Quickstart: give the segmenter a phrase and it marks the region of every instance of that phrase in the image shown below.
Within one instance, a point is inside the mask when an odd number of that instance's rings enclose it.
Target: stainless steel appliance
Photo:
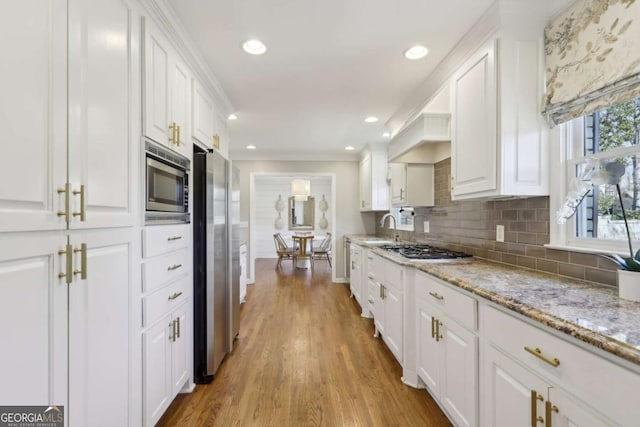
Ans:
[[[194,258],[194,376],[196,383],[206,383],[211,381],[225,356],[232,348],[233,339],[237,332],[233,327],[238,311],[237,291],[238,282],[231,279],[233,270],[231,260],[238,259],[237,250],[230,240],[232,229],[229,222],[229,182],[228,162],[216,152],[205,152],[194,146],[193,167],[193,189],[192,194],[193,204]]]
[[[190,162],[187,158],[151,141],[145,141],[145,162],[146,166],[145,177],[145,223],[188,223],[190,219],[189,210],[189,184]]]
[[[240,228],[240,174],[238,168],[233,166],[229,168],[230,175],[229,179],[230,187],[229,197],[230,195],[229,212],[231,234],[230,257],[229,255],[230,265],[229,270],[230,274],[231,292],[230,297],[231,311],[230,334],[229,351],[233,350],[233,340],[239,335],[240,321],[239,317],[240,297],[240,278],[241,274],[240,263],[240,247],[241,243]]]
[[[397,253],[400,255],[413,261],[424,262],[452,262],[468,260],[472,260],[472,255],[463,252],[455,251],[424,244],[405,244],[401,245],[383,245],[379,248]]]

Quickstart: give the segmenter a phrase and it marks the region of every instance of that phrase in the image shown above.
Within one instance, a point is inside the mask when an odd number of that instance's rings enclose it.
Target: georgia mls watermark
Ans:
[[[0,406],[0,427],[64,427],[64,406]]]

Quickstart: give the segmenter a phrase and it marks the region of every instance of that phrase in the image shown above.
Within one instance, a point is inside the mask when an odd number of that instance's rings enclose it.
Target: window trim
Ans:
[[[412,225],[406,225],[402,224],[399,218],[401,214],[400,213],[400,209],[408,209],[405,207],[392,207],[391,210],[397,225],[396,229],[398,230],[409,231],[415,231],[415,215],[413,220]],[[389,229],[393,229],[393,228],[390,221],[389,222]]]
[[[616,240],[593,238],[579,238],[571,231],[576,229],[575,215],[563,225],[558,224],[556,220],[556,213],[563,204],[567,193],[568,184],[575,173],[575,165],[580,163],[576,161],[576,139],[584,139],[584,118],[581,117],[557,126],[550,130],[549,138],[550,148],[549,170],[550,186],[550,198],[549,202],[550,210],[549,228],[550,232],[550,243],[543,246],[548,248],[590,253],[614,253],[624,256],[629,256],[627,240]],[[597,158],[606,158],[640,151],[640,147],[620,147],[593,155]],[[640,250],[640,244],[634,240],[634,251]],[[580,152],[580,157],[584,156]]]

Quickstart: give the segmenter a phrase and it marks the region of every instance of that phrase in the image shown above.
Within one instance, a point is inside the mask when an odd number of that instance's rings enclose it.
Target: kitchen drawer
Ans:
[[[187,224],[182,224],[178,225],[170,225],[148,226],[143,228],[142,243],[142,254],[143,258],[148,258],[189,246],[191,238],[191,227]]]
[[[477,301],[473,298],[455,290],[448,286],[440,283],[435,279],[421,272],[417,272],[415,276],[415,283],[416,295],[423,298],[442,310],[448,316],[470,330],[477,330]]]
[[[629,425],[630,420],[637,421],[640,417],[640,408],[637,404],[637,392],[640,388],[640,376],[608,360],[598,356],[542,329],[492,307],[482,305],[480,315],[482,334],[497,347],[531,370],[553,382],[622,425]],[[526,351],[525,347],[540,351],[539,357]],[[555,358],[560,363],[555,367],[541,358],[554,362]]]
[[[179,250],[147,260],[142,264],[143,270],[143,292],[150,292],[179,277],[187,274],[191,267],[191,263],[188,257],[188,249],[184,248]]]
[[[143,328],[153,323],[158,319],[175,308],[181,305],[186,298],[189,284],[189,277],[185,276],[147,296],[143,297],[142,301],[143,305],[142,309],[143,317]]]

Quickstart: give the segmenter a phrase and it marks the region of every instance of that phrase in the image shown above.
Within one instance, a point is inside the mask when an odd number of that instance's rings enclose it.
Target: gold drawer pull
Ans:
[[[530,347],[524,346],[524,350],[532,354],[547,363],[555,367],[559,366],[560,362],[560,360],[556,358],[551,359],[547,355],[546,357],[538,347],[534,349]]]
[[[374,278],[375,278],[373,274],[368,274],[368,275],[367,277],[372,280],[374,280]]]
[[[182,264],[178,264],[171,266],[166,270],[171,271],[178,269],[182,267]]]
[[[371,298],[369,298],[368,301],[370,304],[374,304],[374,300]]]
[[[168,299],[169,301],[174,300],[181,296],[184,293],[182,292],[177,292],[172,295],[168,297]]]
[[[182,239],[182,236],[171,236],[173,237],[168,237],[167,240],[170,241],[174,241]]]
[[[429,296],[430,295],[435,298],[439,300],[444,300],[444,296],[440,295],[436,292],[429,292]]]

